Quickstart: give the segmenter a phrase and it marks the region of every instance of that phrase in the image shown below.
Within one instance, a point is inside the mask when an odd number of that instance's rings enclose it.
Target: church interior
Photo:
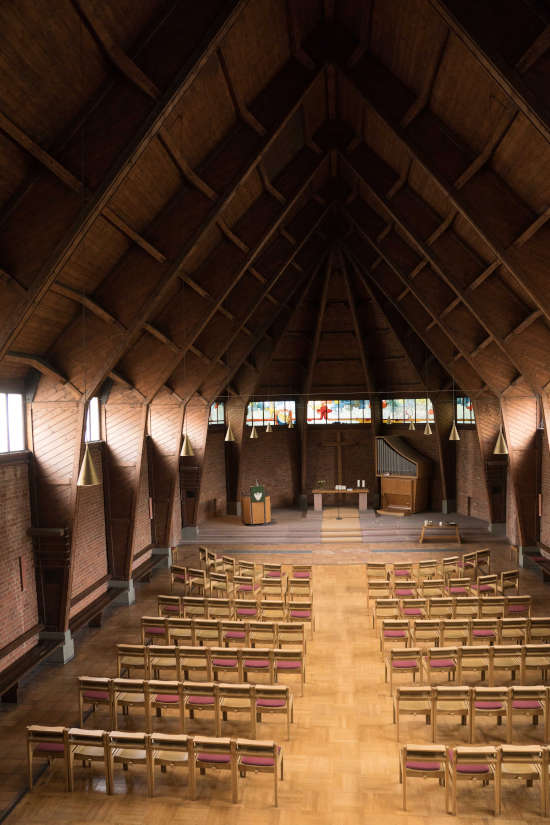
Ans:
[[[5,532],[0,548],[0,822],[9,825],[192,825],[325,825],[461,823],[511,825],[549,821],[550,797],[550,0],[4,0],[0,7],[0,511]]]

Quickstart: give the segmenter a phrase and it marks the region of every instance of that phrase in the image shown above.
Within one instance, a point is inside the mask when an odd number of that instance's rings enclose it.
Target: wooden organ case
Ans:
[[[376,474],[381,480],[381,507],[378,513],[404,516],[409,514],[426,510],[428,505],[431,470],[431,461],[419,453],[403,439],[397,436],[377,436],[376,441]]]

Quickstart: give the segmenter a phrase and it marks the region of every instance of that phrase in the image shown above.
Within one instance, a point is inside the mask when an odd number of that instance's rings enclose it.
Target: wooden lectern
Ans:
[[[270,497],[265,494],[265,489],[260,485],[250,487],[250,495],[242,495],[241,500],[242,522],[247,525],[256,525],[267,524],[271,522],[271,510]]]

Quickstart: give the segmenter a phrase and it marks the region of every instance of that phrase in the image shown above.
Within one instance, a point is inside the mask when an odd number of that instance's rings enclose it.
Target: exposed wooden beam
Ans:
[[[218,194],[195,172],[185,158],[180,148],[175,142],[166,128],[162,128],[159,132],[159,140],[176,166],[187,180],[197,189],[209,199],[214,201],[218,198]]]
[[[280,191],[275,188],[269,179],[265,170],[264,166],[261,162],[258,166],[258,171],[264,187],[267,192],[279,201],[283,206],[286,202],[286,198]]]
[[[516,63],[516,68],[519,73],[523,75],[547,52],[550,47],[550,25],[547,25],[543,30],[531,44]]]
[[[456,180],[454,184],[456,189],[460,189],[487,163],[506,134],[507,134],[515,120],[518,113],[518,109],[506,109],[503,113],[496,125],[491,136],[483,149],[466,169]]]
[[[255,131],[262,137],[266,135],[266,129],[245,105],[241,95],[231,76],[226,60],[221,47],[218,47],[217,54],[220,65],[236,114]]]
[[[302,49],[299,33],[295,7],[295,3],[301,0],[286,0],[287,17],[290,46],[293,57],[304,65],[310,70],[314,69],[314,63],[307,53]]]
[[[318,352],[328,295],[328,291],[333,263],[333,251],[331,250],[328,257],[324,274],[315,329],[311,345],[310,354],[308,361],[308,366],[302,389],[302,396],[308,396],[311,391],[314,370]]]
[[[8,351],[5,356],[5,360],[9,363],[19,364],[23,364],[33,368],[42,374],[49,377],[65,386],[76,398],[80,399],[82,394],[64,375],[47,361],[40,356],[34,354],[16,351]]]
[[[121,231],[125,235],[139,246],[158,262],[163,264],[166,260],[166,256],[152,244],[148,241],[125,222],[112,208],[107,206],[103,209],[102,214],[110,223]]]
[[[239,237],[233,231],[228,225],[224,219],[220,218],[217,222],[218,227],[228,240],[244,253],[248,254],[250,250],[248,245]]]
[[[144,330],[161,342],[171,349],[171,351],[178,353],[181,351],[179,346],[172,340],[154,325],[150,323],[144,323]]]
[[[5,285],[16,289],[23,294],[27,292],[27,288],[9,273],[4,269],[0,266],[0,283]]]
[[[439,69],[443,60],[449,38],[449,29],[447,28],[444,32],[441,40],[431,52],[428,56],[422,87],[420,94],[407,111],[401,120],[401,125],[406,129],[412,122],[423,110],[429,102]]]
[[[532,312],[512,330],[505,336],[505,340],[508,340],[514,336],[520,334],[539,318],[543,317],[539,309]]]
[[[122,330],[126,329],[114,316],[103,308],[87,295],[59,282],[54,282],[51,287],[51,291],[73,301],[78,303],[86,308],[93,314],[100,318],[107,323],[115,326]]]
[[[352,287],[345,263],[342,261],[342,270],[348,303],[351,312],[353,328],[359,350],[360,361],[365,379],[365,384],[369,396],[372,396],[375,390],[375,384],[372,369],[369,360],[366,347],[366,334],[362,328],[357,314],[356,303],[356,297],[353,292]]]

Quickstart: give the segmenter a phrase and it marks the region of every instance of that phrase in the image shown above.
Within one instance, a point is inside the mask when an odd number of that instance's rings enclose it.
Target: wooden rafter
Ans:
[[[110,207],[105,207],[102,212],[103,217],[107,219],[109,222],[140,247],[159,263],[164,263],[167,257],[159,250],[131,227]]]
[[[67,377],[53,366],[46,360],[39,356],[34,354],[16,351],[8,351],[5,356],[5,360],[9,363],[24,364],[35,369],[42,374],[51,378],[67,387],[74,396],[79,399],[81,398],[81,393],[67,378]]]
[[[96,302],[85,294],[57,281],[52,284],[51,291],[77,303],[83,306],[97,317],[109,324],[117,327],[122,330],[126,328],[112,314],[107,311]]]
[[[230,72],[221,47],[217,51],[217,55],[220,65],[233,106],[237,115],[255,131],[262,137],[266,135],[266,129],[249,110],[246,106],[237,88],[233,82]]]
[[[319,300],[319,305],[316,324],[309,357],[308,362],[308,366],[302,389],[302,395],[307,397],[311,391],[314,369],[317,358],[322,329],[322,326],[325,313],[328,295],[328,289],[332,272],[334,252],[331,250],[328,257]]]
[[[421,91],[417,98],[409,108],[401,120],[401,124],[405,129],[409,126],[417,115],[421,113],[428,103],[430,99],[437,77],[439,69],[442,63],[445,53],[449,38],[449,30],[446,29],[440,42],[434,50],[428,62]]]
[[[366,335],[362,327],[357,312],[356,301],[356,297],[353,293],[352,287],[345,262],[342,259],[342,270],[349,308],[351,313],[354,332],[356,339],[362,368],[365,379],[365,383],[369,396],[372,396],[375,390],[375,385],[371,366],[369,360],[365,343]]]

